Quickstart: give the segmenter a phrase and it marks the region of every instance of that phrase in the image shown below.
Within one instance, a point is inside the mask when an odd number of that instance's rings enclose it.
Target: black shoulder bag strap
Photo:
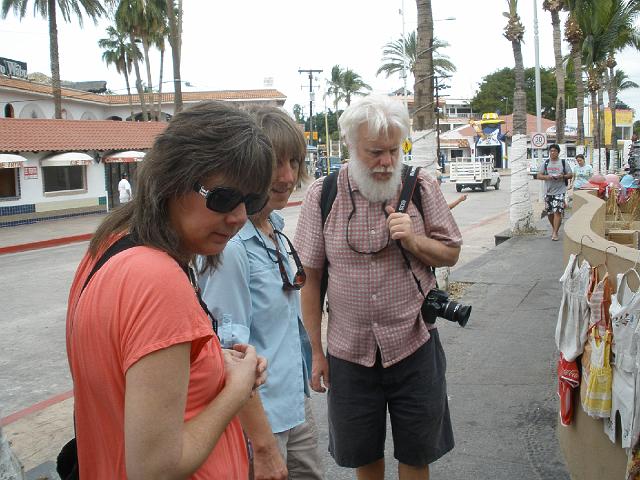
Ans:
[[[335,171],[325,177],[323,181],[320,202],[320,206],[322,222],[323,229],[337,194],[337,189],[338,171]],[[329,263],[325,254],[325,259],[320,287],[320,306],[322,312],[324,309],[326,293],[328,286],[328,267]]]
[[[418,175],[420,168],[413,166],[404,169],[403,176],[403,185],[396,212],[400,213],[404,213],[407,211],[409,203],[409,199],[413,198],[414,193],[417,183]],[[421,295],[425,298],[425,293],[422,288],[421,283],[411,268],[411,264],[406,251],[400,241],[396,241],[398,248],[399,248],[405,263],[413,278]]]

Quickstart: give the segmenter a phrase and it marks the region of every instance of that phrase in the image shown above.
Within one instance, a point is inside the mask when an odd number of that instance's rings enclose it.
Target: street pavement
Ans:
[[[545,222],[538,223],[541,233],[512,239],[495,248],[493,236],[508,227],[509,178],[505,177],[500,191],[468,192],[468,199],[453,211],[465,241],[459,264],[452,271],[450,279],[464,292],[458,302],[474,306],[471,318],[465,329],[444,320],[438,320],[442,343],[447,355],[447,378],[456,449],[432,465],[432,479],[568,479],[556,439],[555,352],[553,334],[561,294],[558,281],[562,271],[562,242],[550,242]],[[53,461],[60,446],[72,436],[72,397],[64,344],[64,321],[66,297],[74,270],[87,245],[81,236],[91,234],[104,215],[89,216],[0,229],[0,289],[3,293],[3,312],[0,316],[0,424],[31,479],[53,478]],[[327,452],[326,396],[313,393],[312,403],[318,424],[327,480],[355,478],[353,471],[337,467]],[[304,191],[292,195],[290,207],[282,210],[288,225],[284,233],[293,234]],[[387,479],[397,479],[390,429],[386,449]],[[443,184],[443,192],[449,202],[458,196],[451,184]],[[536,183],[532,182],[532,199],[536,199]],[[39,248],[53,238],[50,248]]]

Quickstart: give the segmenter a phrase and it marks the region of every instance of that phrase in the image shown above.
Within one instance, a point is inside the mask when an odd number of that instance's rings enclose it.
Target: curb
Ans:
[[[57,246],[86,241],[90,240],[94,233],[85,233],[87,234],[82,234],[39,241],[7,246],[5,247],[0,247],[0,255],[23,252],[33,250]],[[303,201],[288,202],[285,208],[298,206],[302,205]]]
[[[0,247],[0,255],[5,254],[22,252],[32,250],[45,248],[79,242],[90,240],[93,236],[92,232],[87,234],[83,234],[40,241],[32,242],[4,247]]]

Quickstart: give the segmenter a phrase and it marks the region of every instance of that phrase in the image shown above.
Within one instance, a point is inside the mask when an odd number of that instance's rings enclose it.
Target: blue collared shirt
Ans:
[[[307,382],[310,374],[311,358],[310,342],[301,320],[300,296],[297,290],[285,291],[276,260],[277,254],[274,243],[248,222],[229,242],[223,252],[221,264],[213,271],[202,275],[199,281],[203,298],[215,318],[221,321],[223,314],[231,314],[233,323],[242,323],[250,329],[249,343],[255,347],[258,353],[268,359],[267,381],[260,389],[261,399],[273,432],[277,433],[291,429],[305,421],[304,398],[308,391]],[[293,270],[288,260],[289,247],[280,236],[276,235],[289,279],[293,278]],[[276,229],[282,231],[285,222],[280,215],[273,213],[269,216]]]

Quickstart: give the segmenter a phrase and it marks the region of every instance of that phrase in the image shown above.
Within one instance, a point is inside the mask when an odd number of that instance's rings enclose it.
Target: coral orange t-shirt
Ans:
[[[186,275],[177,262],[165,253],[148,247],[133,247],[113,257],[98,270],[80,297],[82,286],[97,260],[86,254],[79,266],[71,288],[67,318],[67,351],[74,384],[76,434],[81,478],[96,480],[126,479],[124,439],[124,401],[127,370],[141,358],[155,351],[185,342],[191,342],[190,378],[184,420],[193,418],[214,399],[224,386],[225,372],[221,348],[213,332],[210,321],[200,306],[195,293]],[[248,477],[247,451],[239,420],[235,417],[223,433],[209,457],[191,479],[242,479]]]

